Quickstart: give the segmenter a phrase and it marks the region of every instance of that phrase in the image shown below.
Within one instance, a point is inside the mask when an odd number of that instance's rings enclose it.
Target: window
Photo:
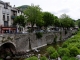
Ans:
[[[6,9],[8,9],[8,4],[6,2],[4,5],[5,10]]]
[[[9,16],[7,16],[7,21],[9,21]]]
[[[7,27],[8,25],[8,21],[4,21],[4,26]]]
[[[3,15],[3,20],[5,20],[5,15]]]

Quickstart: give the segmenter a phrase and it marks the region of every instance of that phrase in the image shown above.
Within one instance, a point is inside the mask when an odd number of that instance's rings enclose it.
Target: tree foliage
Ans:
[[[57,51],[51,46],[47,48],[47,51],[50,56],[51,59],[55,59],[59,56]]]
[[[79,53],[79,51],[77,47],[74,46],[70,48],[70,55],[73,56],[77,56]]]
[[[16,25],[18,24],[20,26],[25,27],[26,23],[25,17],[22,15],[18,16],[16,16],[16,19],[15,17],[13,24]]]
[[[51,46],[47,48],[47,52],[50,54],[54,53],[55,51],[55,49]]]
[[[54,18],[54,26],[57,27],[61,27],[61,24],[59,19],[56,15]]]
[[[40,23],[38,24],[42,23],[42,14],[41,9],[38,5],[34,6],[33,4],[27,8],[24,12],[24,13],[27,17],[27,22],[30,22],[31,23],[32,31],[33,29],[34,24]]]
[[[68,52],[70,52],[68,48],[60,48],[59,47],[58,52],[60,56],[66,56],[64,55],[69,56],[70,56],[70,53]]]
[[[64,56],[63,55],[62,60],[79,60],[77,58],[73,57]]]
[[[56,51],[53,53],[52,53],[50,57],[52,58],[50,59],[56,59],[58,56],[58,52]]]
[[[80,19],[79,18],[77,22],[79,29],[80,27]]]
[[[52,26],[54,22],[54,15],[49,12],[45,12],[43,13],[43,17],[44,25],[45,27]]]
[[[42,28],[40,27],[44,26],[44,22],[42,18],[40,21],[39,19],[36,23],[37,27]]]
[[[63,14],[60,16],[61,26],[67,28],[74,27],[74,22],[68,15],[64,14]]]

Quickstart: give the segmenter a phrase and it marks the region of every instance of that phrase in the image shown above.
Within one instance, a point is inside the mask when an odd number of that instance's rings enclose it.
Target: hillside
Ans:
[[[29,6],[27,5],[23,5],[18,7],[16,7],[22,10],[23,11]]]

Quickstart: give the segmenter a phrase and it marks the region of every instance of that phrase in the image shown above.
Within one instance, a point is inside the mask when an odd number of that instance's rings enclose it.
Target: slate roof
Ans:
[[[7,3],[0,0],[0,4],[6,5],[5,4]],[[11,7],[11,5],[7,5],[10,7]]]
[[[0,4],[4,4],[4,2],[0,0]]]

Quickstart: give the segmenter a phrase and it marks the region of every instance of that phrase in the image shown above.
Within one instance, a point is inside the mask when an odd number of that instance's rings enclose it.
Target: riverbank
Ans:
[[[65,39],[69,38],[73,33],[76,32],[76,30],[70,31],[67,32],[67,34],[64,33],[64,31],[61,33],[59,32],[46,33],[46,34],[43,34],[42,38],[39,39],[37,38],[37,39],[35,34],[30,34],[30,35],[16,35],[16,36],[13,35],[10,35],[12,37],[12,36],[15,37],[15,39],[14,39],[16,41],[10,40],[11,42],[15,43],[14,46],[16,47],[18,52],[15,54],[15,58],[20,58],[21,57],[21,58],[27,58],[31,56],[38,56],[39,53],[41,55],[43,56],[43,55],[46,55],[47,52],[46,52],[46,49],[50,46],[52,46],[53,45],[55,49],[57,47],[57,42],[59,42],[59,41],[65,41]],[[25,51],[28,50],[29,48],[31,48],[31,51],[30,52]],[[60,47],[60,45],[62,45],[63,42],[58,43]],[[8,37],[8,39],[12,39],[12,38]],[[16,40],[16,38],[18,39]],[[23,38],[23,37],[25,37]],[[63,39],[61,40],[61,39]],[[43,46],[45,46],[43,47]],[[4,38],[5,39],[5,38]],[[20,39],[21,38],[21,39]],[[15,42],[16,42],[16,43]],[[18,44],[17,43],[18,43]],[[9,44],[8,44],[9,45]],[[17,44],[17,45],[16,45]],[[18,47],[18,48],[17,47]],[[18,50],[19,50],[19,51]]]
[[[71,60],[71,59],[78,60],[75,58],[73,58],[80,54],[80,31],[78,31],[76,35],[72,36],[72,37],[67,39],[62,45],[63,46],[58,47],[58,49],[56,50],[58,54],[58,57],[61,57],[62,60],[66,60],[64,59]],[[48,45],[47,49],[49,47]],[[43,49],[46,50],[45,48]],[[51,46],[51,45],[50,44],[50,46]],[[41,47],[41,49],[42,49],[42,48]],[[46,52],[47,52],[48,51],[46,51]],[[43,51],[43,53],[44,53],[44,52]]]

